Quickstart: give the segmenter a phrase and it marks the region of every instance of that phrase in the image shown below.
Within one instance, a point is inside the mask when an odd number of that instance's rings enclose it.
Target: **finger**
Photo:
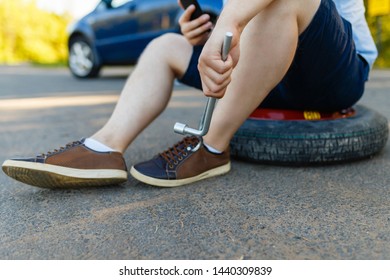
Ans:
[[[208,14],[204,14],[198,18],[193,20],[188,19],[187,21],[186,18],[182,18],[181,21],[179,19],[179,24],[181,25],[182,29],[182,31],[189,32],[194,29],[198,28],[204,24],[205,24],[210,21],[210,17]]]
[[[214,96],[216,97],[221,95],[222,92],[222,96],[227,86],[230,84],[231,80],[231,73],[233,72],[229,72],[222,76],[220,74],[218,78],[218,76],[214,76],[206,75],[203,73],[201,75],[202,82],[204,94],[208,96]]]
[[[218,77],[212,76],[205,76],[204,78],[208,89],[212,92],[217,93],[226,88],[231,81],[231,73],[226,74],[228,75]]]
[[[204,95],[208,97],[213,97],[219,99],[223,98],[226,92],[227,87],[224,88],[218,91],[213,90],[208,88],[207,84],[202,81],[202,87]]]
[[[186,23],[186,22],[190,22],[191,16],[192,14],[195,10],[195,5],[191,5],[186,9],[185,9],[179,20],[179,24]]]
[[[177,1],[179,6],[184,10],[184,8],[181,2],[181,0],[179,0]]]
[[[206,68],[202,74],[202,75],[206,77],[213,83],[217,86],[222,85],[226,82],[225,81],[229,79],[232,73],[233,69],[231,68],[223,73],[221,74],[213,70],[214,69]]]
[[[184,30],[182,30],[184,35],[189,39],[195,39],[203,35],[207,32],[208,32],[212,29],[213,25],[211,22],[208,22],[204,24],[195,29],[191,30],[187,30],[184,28],[183,28]]]
[[[226,61],[222,61],[220,57],[220,54],[217,54],[218,58],[219,59],[211,59],[204,57],[200,58],[198,67],[199,71],[204,73],[205,75],[212,76],[216,75],[220,76],[223,75],[228,72],[231,72],[233,68],[233,60],[231,56],[229,55]]]

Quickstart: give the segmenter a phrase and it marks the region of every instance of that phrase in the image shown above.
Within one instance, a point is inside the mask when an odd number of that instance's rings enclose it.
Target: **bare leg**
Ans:
[[[165,109],[171,96],[174,78],[182,76],[187,68],[192,52],[192,47],[183,36],[172,34],[167,34],[151,42],[142,55],[135,69],[127,81],[122,93],[113,113],[107,123],[96,133],[91,137],[122,153],[123,153],[130,144],[144,128],[145,128]]]
[[[313,1],[286,1],[276,0],[250,22],[245,29],[241,37],[241,54],[239,62],[234,70],[231,82],[224,97],[219,101],[214,113],[209,132],[204,138],[206,143],[221,151],[225,150],[234,134],[241,125],[253,111],[264,99],[268,94],[283,78],[292,62],[296,51],[299,34],[307,27],[319,6],[321,0]]]

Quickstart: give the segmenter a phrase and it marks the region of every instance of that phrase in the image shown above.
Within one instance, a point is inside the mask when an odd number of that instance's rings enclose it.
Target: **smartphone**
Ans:
[[[181,0],[181,2],[184,8],[187,9],[191,4],[195,5],[196,10],[192,13],[191,17],[191,20],[193,20],[203,15],[203,12],[197,0]]]

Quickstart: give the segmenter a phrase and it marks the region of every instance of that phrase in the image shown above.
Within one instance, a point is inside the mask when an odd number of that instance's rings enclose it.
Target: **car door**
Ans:
[[[110,7],[99,11],[91,25],[95,35],[96,47],[102,60],[105,64],[122,64],[134,63],[147,45],[152,39],[166,32],[177,31],[177,15],[180,9],[176,0],[113,0]]]

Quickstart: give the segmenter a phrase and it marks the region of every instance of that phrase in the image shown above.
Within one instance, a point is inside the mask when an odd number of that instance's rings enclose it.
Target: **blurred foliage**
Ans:
[[[71,20],[71,16],[63,15],[61,16],[38,9],[35,4],[35,0],[0,0],[0,63],[10,64],[24,62],[31,62],[43,64],[64,63],[67,58],[67,39],[66,28]]]
[[[9,64],[21,62],[31,62],[44,64],[65,63],[67,56],[67,38],[66,29],[72,18],[68,15],[58,15],[38,9],[35,4],[35,0],[0,0],[0,63],[5,63]],[[390,67],[390,15],[378,17],[367,17],[368,22],[373,36],[378,46],[380,53],[375,66],[380,67]],[[369,0],[365,0],[366,6]]]
[[[373,36],[376,42],[379,51],[379,55],[377,60],[375,64],[376,67],[384,68],[385,67],[390,67],[390,15],[385,16],[375,17],[368,17],[368,22]]]
[[[374,66],[382,68],[386,67],[390,67],[390,14],[386,15],[378,16],[370,16],[370,11],[367,10],[366,16],[368,24],[370,28],[373,37],[376,43],[378,48],[379,54],[378,58]],[[364,0],[365,7],[369,10],[369,2],[373,0]]]

